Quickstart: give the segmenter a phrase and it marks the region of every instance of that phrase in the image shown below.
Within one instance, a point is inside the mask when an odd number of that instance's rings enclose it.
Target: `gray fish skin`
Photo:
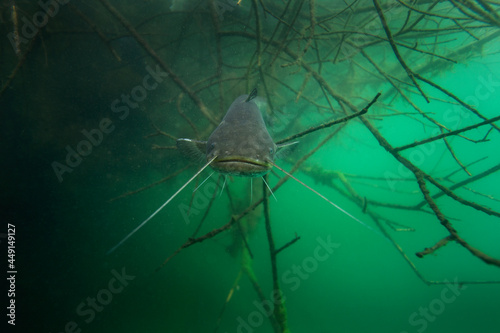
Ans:
[[[260,111],[255,102],[252,100],[255,95],[240,95],[231,105],[223,119],[219,125],[212,133],[207,142],[206,158],[209,162],[213,157],[217,156],[210,166],[219,173],[251,177],[257,177],[265,174],[273,167],[270,162],[274,162],[275,154],[277,148],[267,129]]]

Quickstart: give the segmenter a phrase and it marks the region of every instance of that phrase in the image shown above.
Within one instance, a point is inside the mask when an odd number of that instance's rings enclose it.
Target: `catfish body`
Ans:
[[[255,88],[250,95],[242,95],[234,100],[218,127],[211,134],[206,142],[187,139],[177,139],[177,145],[180,150],[186,152],[186,150],[191,152],[196,151],[203,154],[207,162],[214,159],[210,165],[214,170],[222,174],[226,174],[251,177],[256,177],[264,175],[272,168],[277,148],[267,129],[260,111],[257,105],[253,100],[257,93]]]

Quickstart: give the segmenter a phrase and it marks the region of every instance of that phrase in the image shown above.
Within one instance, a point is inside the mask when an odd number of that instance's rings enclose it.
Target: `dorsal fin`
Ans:
[[[254,88],[248,96],[246,100],[244,101],[247,102],[248,102],[253,99],[257,96],[257,88]]]

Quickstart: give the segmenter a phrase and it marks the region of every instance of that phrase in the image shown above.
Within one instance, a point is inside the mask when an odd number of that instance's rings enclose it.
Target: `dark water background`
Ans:
[[[172,146],[175,141],[155,134],[154,125],[177,137],[196,137],[177,111],[178,104],[195,124],[204,140],[213,128],[186,95],[179,101],[179,88],[165,77],[134,107],[126,107],[120,96],[132,93],[158,65],[98,2],[70,1],[44,26],[21,68],[0,98],[2,234],[7,232],[7,222],[16,225],[16,326],[6,327],[11,332],[213,332],[220,316],[219,332],[274,332],[265,314],[259,311],[261,302],[246,275],[241,278],[221,317],[223,306],[242,266],[241,252],[230,251],[234,233],[226,232],[182,251],[157,273],[155,269],[193,234],[206,207],[202,193],[211,193],[216,175],[197,191],[199,211],[186,219],[182,208],[189,204],[195,184],[191,184],[159,214],[112,255],[105,253],[155,210],[202,166],[196,163],[172,179],[134,195],[112,201],[116,197],[156,182],[188,164],[177,151],[152,149],[153,145]],[[425,279],[451,283],[427,286],[415,273],[390,241],[352,220],[291,179],[270,200],[272,228],[277,247],[299,235],[302,239],[278,255],[278,271],[288,313],[290,332],[498,332],[500,325],[500,287],[498,283],[459,283],[465,281],[500,281],[499,267],[486,264],[454,242],[421,260],[414,255],[449,235],[432,213],[377,207],[372,209],[390,220],[415,229],[414,233],[389,231]],[[375,229],[375,224],[352,200],[308,174],[307,167],[321,167],[323,171],[341,171],[361,197],[393,204],[414,205],[423,199],[413,175],[384,150],[361,122],[353,120],[307,161],[305,169],[294,175]],[[206,9],[195,15],[171,10],[169,1],[113,2],[184,81],[192,84],[215,73],[215,49]],[[370,120],[394,147],[432,136],[433,129],[407,116],[387,116],[389,107],[402,113],[415,111],[401,98],[392,99],[393,90],[387,82],[377,81],[352,64],[326,65],[322,74],[336,90],[361,108],[378,92],[388,93],[369,111],[378,116]],[[489,118],[499,115],[500,72],[497,39],[448,66],[437,66],[428,77],[474,106]],[[500,258],[498,218],[477,211],[444,196],[437,200],[440,208],[468,243],[494,258]],[[332,119],[331,113],[322,112],[303,99],[293,102],[296,96],[277,84],[272,88],[274,107],[283,113],[264,113],[271,132],[276,139]],[[481,145],[455,136],[449,140],[465,165],[486,158],[468,168],[473,176],[499,164],[499,133],[494,129]],[[269,249],[261,209],[253,213],[248,241],[254,257],[251,264],[266,298],[272,289]],[[438,180],[459,168],[441,140],[401,153]],[[446,96],[427,86],[425,91],[437,98],[428,104],[415,93],[411,100],[446,126],[455,130],[478,122],[477,118],[449,102]],[[85,137],[83,130],[92,131],[108,118],[109,129],[81,162],[59,180],[53,162],[65,163],[68,146],[75,150]],[[225,83],[224,100],[220,107],[217,86],[198,94],[220,120],[231,101],[248,90],[244,87],[263,84],[255,74],[249,79]],[[235,76],[254,60],[255,43],[235,38],[234,44],[223,45],[226,77]],[[468,186],[490,198],[459,188],[455,193],[499,212],[500,178],[496,172]],[[216,198],[198,236],[228,223],[232,213],[227,195]],[[241,7],[231,7],[219,19],[233,30],[252,31],[251,1],[243,1]],[[292,154],[276,163],[287,170],[326,135],[326,130],[301,139]],[[249,178],[227,180],[234,201],[244,208],[250,203]],[[18,60],[7,37],[2,39],[2,87]],[[98,24],[122,60],[118,62],[103,42],[75,12],[76,7]],[[307,74],[277,67],[274,73],[298,90]],[[399,66],[386,44],[373,54],[386,68]],[[2,4],[2,36],[12,31],[11,4]],[[17,1],[21,16],[31,18],[40,8],[28,2]],[[471,38],[464,32],[439,51],[448,51],[470,42]],[[311,83],[306,92],[323,105],[328,105]],[[466,134],[480,140],[488,130],[482,127]],[[260,180],[255,179],[253,201],[261,197]],[[276,21],[269,17],[264,22],[264,32],[270,32]],[[452,178],[456,183],[468,177],[462,170]],[[316,0],[318,15],[329,8]],[[280,172],[269,176],[271,186],[277,183]],[[414,56],[410,65],[418,67],[422,59]],[[480,37],[492,32],[484,28],[475,33]],[[92,310],[92,297],[102,301]],[[118,113],[111,105],[129,108]],[[372,2],[359,2],[359,6],[372,6]],[[322,246],[327,242],[335,245],[327,250]],[[432,41],[415,37],[422,44]],[[433,194],[439,191],[428,185]]]

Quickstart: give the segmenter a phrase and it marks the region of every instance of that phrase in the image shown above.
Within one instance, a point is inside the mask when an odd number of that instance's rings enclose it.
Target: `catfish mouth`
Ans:
[[[212,162],[211,167],[220,173],[225,174],[230,174],[234,175],[254,177],[263,175],[267,173],[273,166],[269,163],[255,159],[238,156],[229,156],[227,157],[217,158]]]

